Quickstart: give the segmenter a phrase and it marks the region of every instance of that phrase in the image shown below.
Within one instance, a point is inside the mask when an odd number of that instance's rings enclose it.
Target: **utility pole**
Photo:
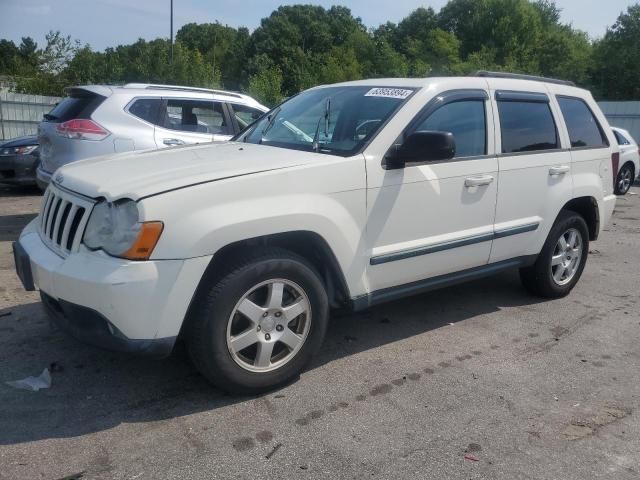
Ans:
[[[173,28],[173,0],[170,0],[170,60],[172,65],[173,63],[174,50],[173,33],[174,29]]]

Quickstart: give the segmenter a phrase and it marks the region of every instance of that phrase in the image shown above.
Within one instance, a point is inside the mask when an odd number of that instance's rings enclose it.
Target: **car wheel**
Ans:
[[[588,229],[585,220],[575,212],[569,211],[562,211],[551,230],[547,239],[534,265],[521,269],[520,274],[523,285],[527,290],[536,295],[548,298],[559,298],[568,295],[578,282],[586,264],[589,247]]]
[[[269,249],[240,260],[221,277],[203,280],[188,322],[186,336],[189,353],[197,369],[213,384],[232,393],[252,394],[275,388],[292,380],[301,372],[319,348],[325,336],[329,311],[327,295],[320,277],[304,259],[285,250]]]
[[[632,164],[626,162],[622,167],[618,173],[616,181],[616,186],[615,193],[618,195],[624,195],[628,192],[634,181],[634,173]]]

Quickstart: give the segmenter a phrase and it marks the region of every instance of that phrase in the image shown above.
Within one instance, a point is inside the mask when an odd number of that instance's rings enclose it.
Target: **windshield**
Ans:
[[[287,101],[263,117],[236,138],[237,141],[274,146],[284,148],[313,151],[344,156],[355,154],[371,139],[382,126],[414,92],[416,89],[361,86],[343,86],[320,88],[304,92]]]

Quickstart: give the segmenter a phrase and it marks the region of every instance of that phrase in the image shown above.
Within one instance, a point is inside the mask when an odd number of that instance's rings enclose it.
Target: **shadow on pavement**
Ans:
[[[51,328],[40,304],[31,303],[0,311],[0,405],[0,446],[44,439],[75,437],[112,428],[123,423],[151,422],[212,410],[251,399],[227,395],[212,387],[192,368],[183,345],[178,344],[172,357],[159,361],[102,351],[82,344]],[[524,293],[517,278],[517,272],[508,272],[499,276],[409,298],[373,308],[363,313],[333,315],[322,350],[310,368],[315,369],[335,360],[433,330],[449,324],[463,321],[508,307],[532,305],[540,301]],[[55,361],[52,388],[35,393],[11,389],[4,382],[39,373]]]

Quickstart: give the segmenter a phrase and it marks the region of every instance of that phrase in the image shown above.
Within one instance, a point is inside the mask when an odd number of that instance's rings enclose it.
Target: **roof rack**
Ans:
[[[132,83],[124,84],[124,88],[156,89],[161,90],[180,91],[201,92],[206,93],[210,93],[229,96],[237,98],[245,98],[240,94],[238,93],[220,90],[202,88],[185,86],[166,85],[158,84]]]
[[[514,79],[536,81],[562,85],[569,86],[576,86],[574,82],[570,81],[557,79],[531,75],[521,74],[502,72],[496,72],[480,70],[473,73],[469,76],[500,78]]]

